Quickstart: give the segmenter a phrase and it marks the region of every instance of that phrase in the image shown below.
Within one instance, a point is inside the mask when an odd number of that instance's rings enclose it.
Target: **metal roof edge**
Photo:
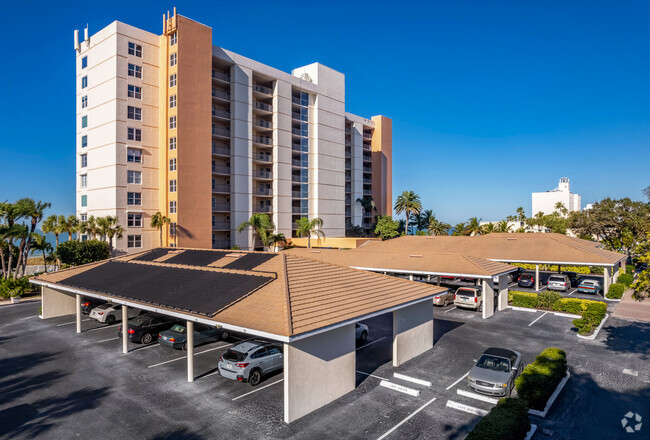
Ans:
[[[388,272],[395,273],[416,274],[448,276],[466,277],[471,278],[491,279],[494,277],[491,275],[478,275],[474,274],[452,273],[441,272],[419,271],[400,269],[373,268],[350,266],[350,268],[374,272]],[[512,271],[517,270],[514,267]],[[501,274],[497,274],[496,276]]]
[[[623,256],[620,260],[615,263],[595,263],[573,262],[542,261],[526,260],[516,260],[494,259],[489,259],[490,261],[510,263],[535,264],[565,265],[584,266],[608,267],[612,267],[619,263],[619,262],[627,257]]]

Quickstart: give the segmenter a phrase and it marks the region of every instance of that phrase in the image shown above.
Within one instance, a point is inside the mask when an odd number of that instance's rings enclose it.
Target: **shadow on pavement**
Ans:
[[[447,333],[463,325],[465,323],[457,321],[434,318],[434,345]]]
[[[620,353],[638,353],[641,360],[648,360],[650,353],[650,324],[630,321],[617,321],[625,324],[622,325],[611,325],[613,321],[609,320],[600,332],[603,336],[608,349]]]
[[[176,430],[164,433],[159,434],[151,438],[151,440],[203,440],[204,437],[198,434],[192,432],[187,428],[181,428]]]

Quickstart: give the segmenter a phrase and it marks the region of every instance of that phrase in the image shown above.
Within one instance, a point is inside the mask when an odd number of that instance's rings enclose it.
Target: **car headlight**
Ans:
[[[507,384],[497,384],[497,388],[498,387],[506,388],[507,386]]]

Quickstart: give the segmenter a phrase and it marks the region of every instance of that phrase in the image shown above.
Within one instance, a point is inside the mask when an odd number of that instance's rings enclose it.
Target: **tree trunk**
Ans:
[[[47,273],[47,267],[46,252],[44,248],[42,251],[43,255],[44,267],[44,272]]]
[[[13,255],[13,240],[11,237],[8,242],[8,249],[9,253],[8,260],[7,271],[5,274],[5,279],[9,279],[10,276],[12,271]]]
[[[115,256],[113,254],[113,238],[111,235],[109,238],[109,245],[110,253],[111,257]]]
[[[409,224],[408,219],[408,212],[406,216],[405,227],[405,235],[408,235],[409,228],[408,227]]]
[[[311,234],[309,234],[307,235],[308,241],[308,249],[311,248],[310,239],[311,241]]]
[[[159,227],[160,231],[160,246],[162,249],[163,243],[163,229],[162,225]]]
[[[0,244],[0,259],[1,263],[2,273],[3,279],[6,275],[6,265],[5,261],[4,250],[2,246]]]
[[[23,256],[25,245],[25,241],[23,240],[20,245],[19,248],[19,253],[16,266],[16,269],[14,273],[14,280],[18,278],[19,273]]]

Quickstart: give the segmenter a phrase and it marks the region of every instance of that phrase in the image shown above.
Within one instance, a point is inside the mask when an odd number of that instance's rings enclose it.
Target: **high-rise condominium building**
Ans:
[[[236,232],[237,227],[256,213],[268,213],[276,227],[276,232],[295,237],[295,219],[321,217],[325,237],[344,237],[350,226],[359,226],[370,233],[373,215],[391,213],[392,183],[392,121],[382,115],[366,119],[345,112],[345,75],[318,63],[301,67],[288,74],[212,44],[212,29],[176,13],[163,16],[163,35],[158,35],[116,21],[90,37],[86,31],[82,42],[75,30],[77,89],[77,216],[83,220],[89,217],[117,216],[124,235],[115,241],[117,251],[136,251],[160,245],[159,230],[150,226],[152,215],[159,211],[171,220],[162,229],[162,245],[202,248],[226,248],[237,245],[246,250],[262,246],[251,230]],[[372,197],[376,209],[367,201]]]
[[[531,216],[533,216],[539,212],[546,214],[550,214],[557,210],[556,205],[561,202],[568,212],[579,211],[581,210],[581,196],[570,192],[570,182],[568,177],[561,177],[559,180],[558,187],[550,191],[542,192],[532,193],[532,209]]]

